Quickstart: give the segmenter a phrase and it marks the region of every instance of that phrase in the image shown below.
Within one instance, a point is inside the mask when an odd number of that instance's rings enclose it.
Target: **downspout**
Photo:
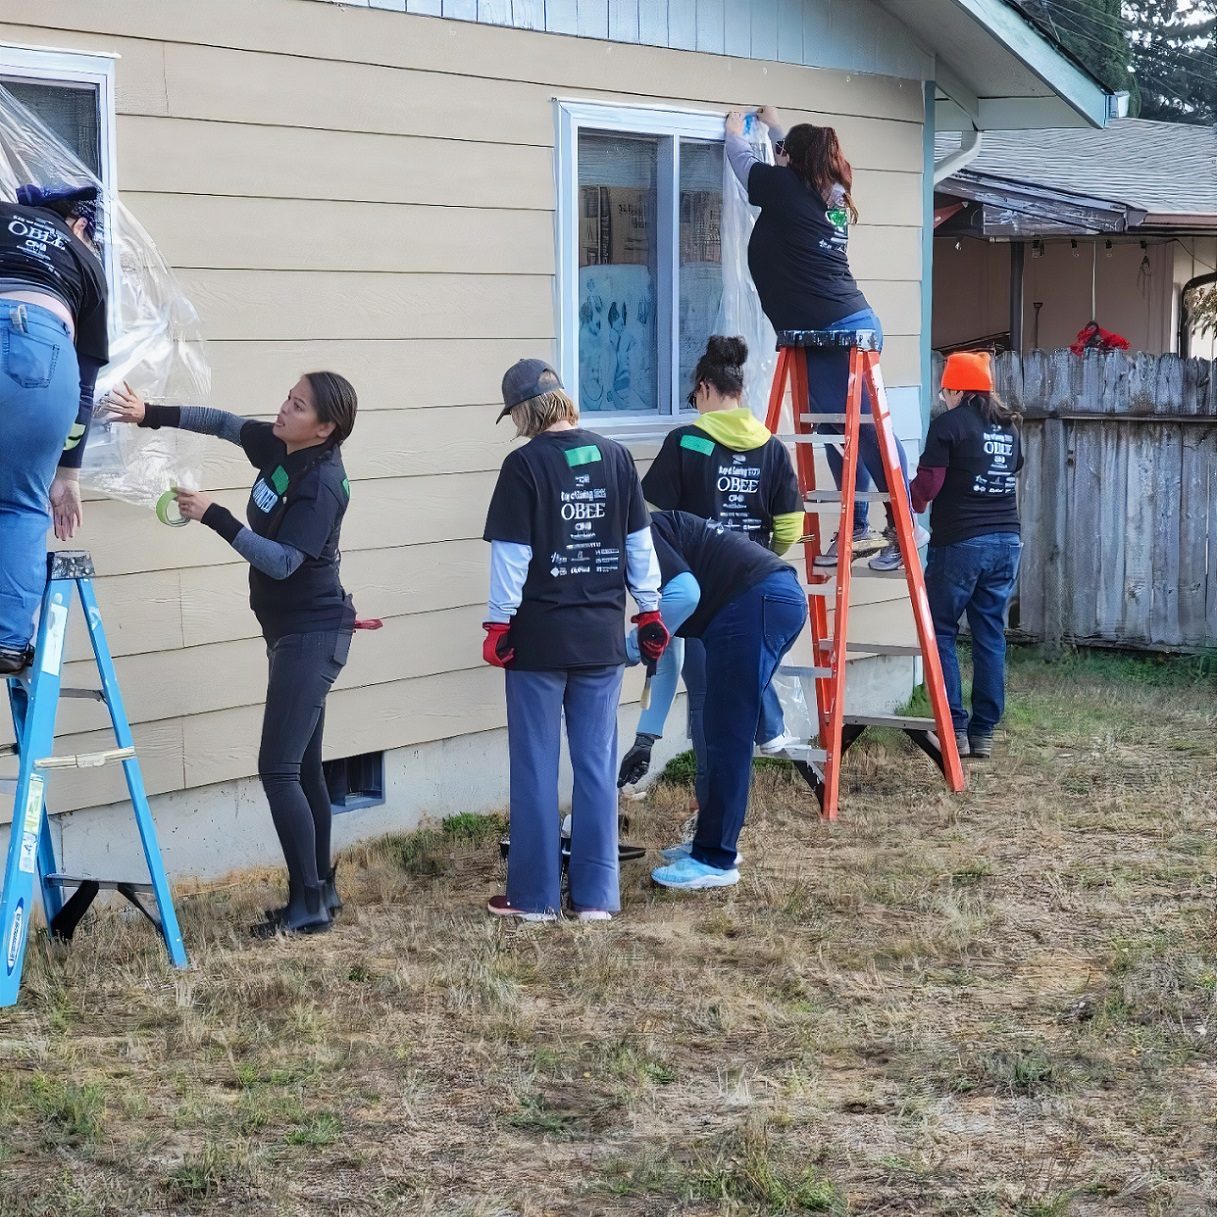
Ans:
[[[1178,351],[1181,357],[1188,357],[1190,345],[1190,326],[1186,301],[1187,293],[1193,289],[1211,283],[1217,283],[1217,272],[1210,272],[1192,278],[1185,283],[1180,290],[1179,309]]]
[[[971,163],[980,154],[982,142],[982,132],[974,128],[969,132],[962,133],[960,148],[935,164],[932,182],[936,185]]]

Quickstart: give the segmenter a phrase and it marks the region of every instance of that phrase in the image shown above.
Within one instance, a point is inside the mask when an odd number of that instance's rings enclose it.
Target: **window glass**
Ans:
[[[19,102],[38,115],[54,133],[97,177],[105,179],[102,173],[97,89],[88,85],[63,85],[31,80],[3,79],[2,84]]]
[[[692,387],[692,373],[709,337],[713,332],[723,293],[721,238],[723,163],[723,144],[685,139],[680,143],[679,229],[679,289],[678,404],[683,405],[687,393]]]
[[[657,177],[659,138],[655,136],[581,131],[578,138],[579,222],[579,311],[578,352],[580,408],[584,413],[655,413],[659,407],[659,358],[656,295],[660,252]]]

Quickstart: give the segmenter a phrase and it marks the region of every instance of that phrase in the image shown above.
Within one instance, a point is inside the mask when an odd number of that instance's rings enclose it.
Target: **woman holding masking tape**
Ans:
[[[247,526],[204,493],[177,489],[177,506],[185,520],[202,522],[226,541],[250,564],[250,602],[268,646],[269,676],[258,769],[289,871],[288,904],[269,913],[266,922],[252,928],[256,937],[325,931],[340,908],[330,854],[331,804],[322,769],[322,741],[326,695],[346,662],[355,621],[354,608],[339,579],[339,538],[350,492],[340,452],[356,421],[357,397],[351,383],[333,372],[306,373],[289,392],[273,424],[248,419],[215,408],[148,405],[125,384],[105,401],[109,418],[152,428],[167,426],[213,435],[240,446],[258,473],[246,510]]]

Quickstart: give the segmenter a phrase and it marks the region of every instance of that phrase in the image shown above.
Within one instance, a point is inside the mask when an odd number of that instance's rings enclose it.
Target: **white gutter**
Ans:
[[[961,147],[955,152],[950,154],[940,161],[935,163],[932,182],[936,185],[971,163],[980,154],[983,134],[979,129],[974,128],[969,132],[964,132],[961,137]]]

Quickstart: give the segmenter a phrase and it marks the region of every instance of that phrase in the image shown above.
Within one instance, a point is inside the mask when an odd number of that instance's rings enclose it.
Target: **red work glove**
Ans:
[[[658,611],[649,611],[637,614],[630,620],[638,627],[637,640],[641,656],[650,665],[657,663],[666,649],[671,637]]]
[[[486,622],[482,624],[487,633],[483,645],[483,658],[488,664],[504,669],[514,660],[515,652],[509,641],[509,623]]]

